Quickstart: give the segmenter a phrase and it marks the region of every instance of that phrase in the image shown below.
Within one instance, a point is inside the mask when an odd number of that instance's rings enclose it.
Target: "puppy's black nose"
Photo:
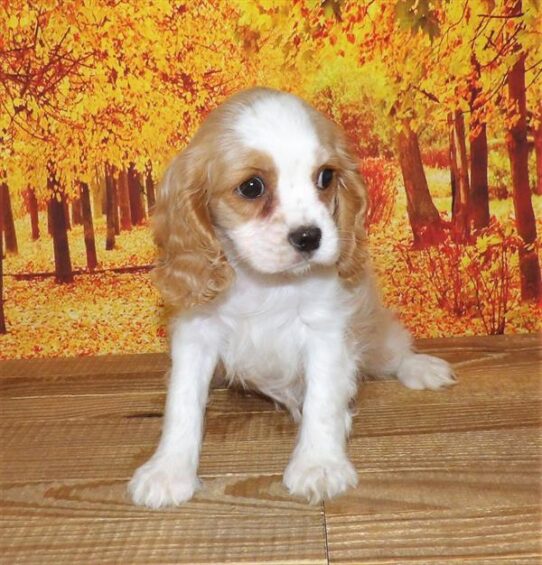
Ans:
[[[296,249],[303,252],[310,252],[315,250],[319,247],[322,233],[320,228],[312,225],[307,226],[303,226],[289,233],[288,238],[289,243]]]

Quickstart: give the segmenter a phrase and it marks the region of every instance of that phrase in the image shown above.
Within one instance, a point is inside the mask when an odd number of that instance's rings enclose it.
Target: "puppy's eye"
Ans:
[[[330,185],[333,179],[334,175],[334,170],[327,168],[323,168],[319,173],[317,184],[317,188],[321,190],[327,189]]]
[[[252,177],[239,185],[236,190],[243,197],[249,199],[255,199],[260,197],[264,194],[265,190],[265,186],[263,180],[258,177]]]

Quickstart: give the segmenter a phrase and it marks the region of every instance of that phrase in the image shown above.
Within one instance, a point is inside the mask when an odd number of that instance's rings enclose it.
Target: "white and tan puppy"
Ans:
[[[208,388],[217,363],[222,361],[230,378],[257,389],[285,406],[300,423],[299,439],[283,478],[289,491],[314,502],[340,494],[357,483],[356,473],[345,451],[351,420],[349,404],[355,393],[357,375],[396,376],[406,387],[437,389],[455,382],[450,366],[438,358],[414,353],[409,334],[380,303],[369,261],[365,230],[367,196],[354,155],[339,127],[294,95],[259,87],[236,95],[210,114],[184,152],[174,159],[159,191],[154,218],[154,231],[162,255],[153,275],[166,303],[176,311],[171,323],[171,373],[161,441],[153,457],[137,470],[128,488],[135,503],[155,508],[179,504],[191,498],[199,484],[197,472]]]

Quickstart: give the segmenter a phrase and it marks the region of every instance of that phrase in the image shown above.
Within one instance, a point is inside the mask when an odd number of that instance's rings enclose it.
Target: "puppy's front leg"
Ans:
[[[348,407],[349,402],[355,392],[356,364],[345,343],[342,332],[315,333],[308,338],[305,368],[306,388],[301,426],[297,445],[284,475],[284,483],[292,493],[308,498],[313,504],[341,493],[357,484],[356,473],[346,454],[346,437],[350,430],[351,417]]]
[[[137,470],[129,484],[129,491],[135,504],[156,508],[179,504],[191,498],[199,484],[197,473],[202,434],[204,412],[207,399],[209,386],[217,361],[218,354],[216,337],[204,321],[198,320],[192,320],[184,322],[175,321],[171,338],[171,349],[172,365],[161,439],[158,447],[153,457]]]

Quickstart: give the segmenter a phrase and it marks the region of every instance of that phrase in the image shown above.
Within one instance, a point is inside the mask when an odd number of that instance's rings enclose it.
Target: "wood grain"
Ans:
[[[165,355],[155,355],[36,361],[0,362],[1,503],[0,563],[337,563],[541,563],[542,553],[540,545],[542,488],[540,336],[503,336],[488,338],[462,338],[419,342],[420,349],[452,360],[459,376],[459,385],[446,392],[414,392],[393,381],[370,381],[360,385],[349,452],[360,476],[359,487],[340,498],[313,507],[287,494],[280,477],[295,443],[297,428],[288,415],[260,396],[217,387],[210,395],[200,470],[205,484],[194,500],[178,509],[154,512],[132,506],[126,496],[126,483],[135,468],[151,454],[159,437],[165,392],[164,374],[169,364]]]
[[[2,560],[6,563],[124,563],[128,564],[254,562],[255,558],[264,562],[326,564],[322,515],[320,509],[292,499],[281,485],[281,477],[260,475],[251,477],[222,477],[206,480],[203,488],[192,501],[180,508],[154,512],[135,507],[127,500],[124,481],[68,481],[10,485],[5,489],[2,517]]]
[[[326,515],[329,544],[329,558],[331,563],[478,563],[540,563],[540,512],[536,505],[515,505],[511,507],[497,506],[490,509],[465,506],[455,509],[384,512],[369,516],[358,515],[345,517],[341,515]]]
[[[163,353],[147,353],[144,354],[108,355],[93,357],[54,358],[32,359],[19,359],[0,361],[0,378],[13,377],[49,378],[58,376],[87,375],[103,375],[111,373],[127,373],[151,371],[165,371],[169,365],[169,357]]]

